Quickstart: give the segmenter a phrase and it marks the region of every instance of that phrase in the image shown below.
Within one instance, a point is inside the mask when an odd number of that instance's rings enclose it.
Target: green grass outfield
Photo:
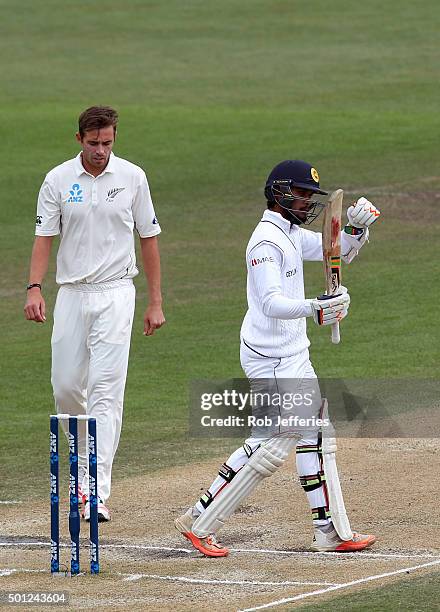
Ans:
[[[309,325],[314,366],[322,377],[434,377],[438,375],[438,283],[434,282],[438,258],[438,133],[439,4],[434,0],[415,3],[408,0],[314,2],[283,0],[200,1],[109,0],[105,3],[45,0],[1,0],[0,53],[2,72],[0,95],[1,308],[0,499],[47,497],[48,413],[53,409],[50,382],[50,317],[44,328],[25,321],[22,313],[29,258],[33,239],[36,193],[47,170],[78,152],[74,139],[77,115],[89,104],[113,104],[120,112],[120,128],[115,152],[145,167],[163,232],[161,239],[166,326],[151,339],[142,337],[145,282],[138,276],[138,302],[127,387],[124,424],[114,477],[146,472],[170,465],[183,466],[231,447],[236,442],[196,443],[186,436],[188,385],[192,378],[229,378],[241,375],[238,357],[239,328],[245,309],[244,246],[264,207],[262,189],[269,170],[281,159],[297,157],[312,161],[319,170],[323,187],[339,188],[383,202],[385,213],[373,229],[371,242],[354,265],[343,272],[352,297],[351,315],[342,325],[343,343],[337,347],[330,344],[327,331]],[[306,266],[308,296],[322,291],[322,268],[317,264]],[[56,291],[53,262],[44,287],[49,309],[53,306]]]
[[[120,110],[120,131],[115,152],[146,167],[163,232],[161,239],[167,324],[154,338],[145,339],[140,332],[145,281],[138,277],[138,304],[128,380],[124,429],[115,474],[141,472],[172,464],[184,464],[208,452],[218,452],[218,445],[196,445],[185,437],[188,382],[194,378],[226,378],[241,375],[238,357],[238,333],[245,306],[244,250],[248,238],[263,209],[262,185],[271,166],[285,157],[309,158],[319,169],[323,186],[399,201],[398,193],[411,194],[382,217],[373,229],[371,243],[344,276],[353,298],[350,317],[343,323],[343,344],[333,347],[326,332],[309,325],[314,365],[321,376],[433,377],[437,374],[438,344],[435,340],[437,287],[434,282],[438,237],[438,216],[432,200],[438,187],[438,85],[433,73],[438,59],[436,35],[437,2],[425,2],[423,11],[410,2],[334,2],[330,10],[325,2],[179,2],[108,1],[105,11],[90,3],[43,1],[0,1],[2,17],[0,50],[5,72],[0,95],[2,145],[0,182],[2,230],[1,468],[4,496],[45,495],[47,415],[52,405],[49,371],[50,318],[44,328],[24,321],[22,310],[29,257],[33,238],[36,194],[46,171],[78,151],[73,137],[78,113],[90,103],[110,103]],[[320,264],[307,264],[308,295],[322,291],[322,274]],[[50,311],[56,290],[52,267],[44,286]]]
[[[399,610],[401,612],[433,612],[438,610],[438,587],[439,573],[435,572],[421,577],[413,576],[409,578],[399,580],[384,587],[372,587],[372,585],[352,593],[343,595],[339,594],[337,599],[327,599],[326,603],[295,605],[292,609],[304,612],[325,612],[329,610],[344,610],[348,612],[379,612]]]

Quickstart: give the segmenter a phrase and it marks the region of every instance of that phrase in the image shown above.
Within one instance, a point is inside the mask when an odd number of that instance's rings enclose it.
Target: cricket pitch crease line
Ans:
[[[331,559],[335,557],[342,558],[355,558],[360,559],[364,558],[400,559],[429,559],[440,560],[440,554],[422,553],[409,554],[370,552],[365,551],[355,552],[323,552],[301,551],[291,551],[271,549],[237,549],[231,548],[230,551],[236,553],[267,554],[321,558]],[[100,549],[126,549],[160,551],[169,552],[180,552],[188,554],[196,553],[195,549],[190,549],[175,547],[138,544],[124,544],[100,543]],[[17,547],[49,547],[51,543],[41,541],[29,542],[0,542],[0,548]],[[60,547],[66,548],[70,548],[70,543],[60,543]]]
[[[226,585],[249,586],[278,586],[282,587],[287,586],[339,586],[340,583],[305,581],[281,581],[277,582],[271,581],[245,580],[210,579],[193,578],[182,576],[176,576],[149,574],[142,573],[130,574],[119,573],[120,576],[123,576],[123,581],[131,582],[139,580],[143,578],[195,584],[210,584],[214,585],[221,584]]]
[[[0,577],[10,576],[16,573],[47,573],[47,570],[41,569],[36,569],[16,568],[0,568]]]
[[[359,559],[366,557],[374,558],[395,559],[425,558],[440,559],[440,554],[423,553],[415,554],[391,553],[384,553],[364,551],[354,552],[325,552],[303,551],[291,551],[267,549],[235,549],[231,548],[230,551],[240,553],[251,553],[287,555],[307,557],[325,557],[330,558],[339,557],[346,558],[355,557]]]
[[[376,580],[414,571],[424,568],[434,566],[440,564],[440,560],[434,561],[393,571],[370,576],[345,583],[318,590],[305,593],[290,597],[277,600],[257,606],[240,610],[237,612],[254,612],[258,610],[274,607],[288,603],[290,603],[310,597],[316,596],[342,589]]]

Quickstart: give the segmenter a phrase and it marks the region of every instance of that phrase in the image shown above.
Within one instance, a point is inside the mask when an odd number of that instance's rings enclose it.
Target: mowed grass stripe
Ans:
[[[439,5],[427,1],[424,12],[410,3],[349,2],[297,4],[282,0],[270,4],[262,0],[216,4],[201,1],[158,3],[112,0],[103,7],[67,0],[60,11],[58,3],[3,0],[0,48],[4,70],[0,95],[2,141],[0,187],[2,228],[1,323],[1,485],[9,498],[47,495],[47,415],[54,408],[50,384],[50,323],[55,294],[53,260],[45,285],[49,316],[44,328],[24,322],[22,312],[29,257],[33,238],[36,194],[46,171],[78,151],[73,137],[79,112],[93,102],[114,104],[122,116],[116,153],[146,167],[163,232],[160,240],[163,262],[166,327],[150,340],[140,335],[146,282],[139,276],[137,308],[126,397],[125,422],[115,468],[116,478],[173,465],[184,465],[219,452],[219,444],[187,439],[188,382],[193,378],[229,378],[241,375],[238,357],[239,326],[246,307],[244,252],[248,237],[264,207],[263,186],[268,171],[279,160],[290,157],[309,158],[320,170],[322,185],[368,195],[368,186],[388,194],[405,187],[405,216],[401,217],[398,206],[386,214],[387,197],[382,198],[385,213],[373,229],[371,242],[352,267],[342,269],[353,299],[350,317],[342,324],[342,344],[334,348],[323,331],[309,325],[314,365],[321,376],[436,376],[439,344],[434,340],[435,270],[438,218],[419,224],[419,193],[438,190],[438,83],[433,77],[438,58],[435,18]],[[324,286],[320,264],[307,264],[307,295],[318,295]]]

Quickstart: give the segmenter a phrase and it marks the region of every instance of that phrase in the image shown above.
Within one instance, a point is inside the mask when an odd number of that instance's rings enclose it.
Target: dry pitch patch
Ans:
[[[230,521],[221,534],[223,541],[233,549],[226,559],[207,559],[194,552],[173,527],[173,522],[210,482],[224,457],[187,470],[176,468],[140,478],[115,482],[111,500],[112,522],[100,527],[102,573],[98,577],[52,578],[49,572],[49,503],[42,503],[1,505],[0,591],[69,591],[71,608],[107,608],[163,610],[242,610],[285,599],[292,600],[277,607],[287,609],[302,602],[294,597],[322,590],[306,602],[333,596],[332,585],[341,585],[383,574],[392,574],[367,583],[362,582],[342,589],[375,587],[386,581],[414,575],[433,569],[440,568],[439,516],[433,511],[432,476],[440,470],[439,440],[348,440],[340,441],[339,463],[343,488],[353,527],[360,531],[376,533],[379,542],[369,551],[350,555],[308,553],[311,535],[308,505],[295,473],[292,456],[285,468],[263,484]],[[62,523],[63,543],[62,556],[67,566],[69,559],[67,518]],[[87,569],[88,551],[86,545],[82,550],[82,569]],[[408,574],[406,568],[421,568]],[[87,525],[82,525],[85,538]]]

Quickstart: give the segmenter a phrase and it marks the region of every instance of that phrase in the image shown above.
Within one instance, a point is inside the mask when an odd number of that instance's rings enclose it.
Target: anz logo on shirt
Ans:
[[[73,184],[69,192],[70,195],[67,200],[67,203],[82,203],[83,201],[83,194],[82,189],[81,189],[79,184]]]

